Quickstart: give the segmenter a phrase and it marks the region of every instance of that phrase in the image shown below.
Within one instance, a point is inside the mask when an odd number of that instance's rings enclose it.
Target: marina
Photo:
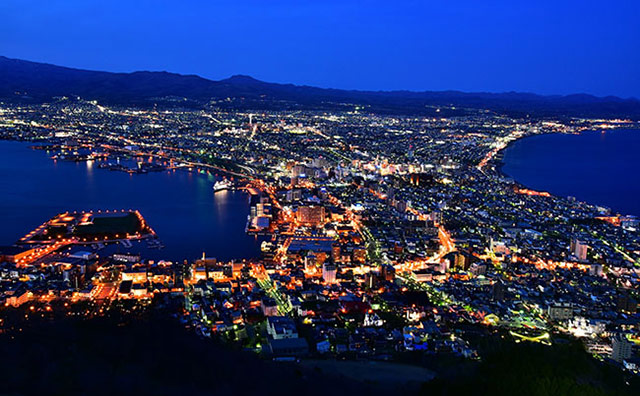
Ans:
[[[209,172],[188,171],[188,167],[140,174],[102,169],[95,163],[106,163],[102,161],[50,159],[56,153],[30,149],[33,144],[21,142],[0,141],[0,184],[13,186],[0,196],[0,214],[7,225],[0,230],[0,245],[11,245],[56,214],[72,211],[138,210],[155,232],[159,243],[130,241],[103,246],[96,244],[95,251],[106,254],[111,252],[141,254],[150,259],[179,261],[201,257],[203,252],[208,256],[222,260],[259,257],[260,253],[260,241],[254,236],[245,234],[246,218],[249,212],[248,193],[238,190],[227,190],[216,194],[212,188],[220,178]],[[126,166],[133,166],[136,162],[126,162]],[[37,191],[47,191],[46,196]]]

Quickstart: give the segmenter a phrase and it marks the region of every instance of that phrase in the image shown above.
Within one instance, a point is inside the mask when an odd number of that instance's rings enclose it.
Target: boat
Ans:
[[[213,187],[214,192],[218,192],[231,189],[233,186],[232,182],[228,180],[224,179],[222,180],[217,180]]]
[[[275,245],[272,243],[267,241],[263,241],[261,245],[261,251],[264,252],[269,252],[274,250],[275,249]]]

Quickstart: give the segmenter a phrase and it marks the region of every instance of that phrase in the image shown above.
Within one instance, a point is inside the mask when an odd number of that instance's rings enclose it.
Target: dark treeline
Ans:
[[[479,341],[482,360],[470,373],[460,373],[449,367],[448,374],[440,376],[423,387],[423,395],[506,395],[531,396],[558,395],[594,396],[599,395],[640,395],[640,378],[623,372],[618,368],[595,359],[587,353],[581,343],[574,341],[563,342],[548,346],[536,343],[515,343],[510,340],[490,337]]]
[[[109,316],[92,319],[43,319],[39,322],[30,319],[20,331],[18,326],[0,335],[0,395],[93,395],[133,394],[142,395],[232,395],[240,394],[273,395],[349,395],[406,394],[417,393],[427,395],[636,395],[640,394],[640,380],[623,373],[620,369],[596,360],[587,354],[579,343],[561,343],[551,347],[528,343],[516,344],[509,340],[491,336],[476,341],[483,360],[479,363],[445,356],[428,357],[420,353],[397,356],[403,361],[428,367],[437,372],[437,378],[429,382],[399,388],[395,385],[356,381],[315,370],[302,368],[294,363],[274,363],[258,356],[212,340],[199,338],[160,312],[133,316],[112,310]],[[3,316],[6,322],[16,322],[25,312],[12,309],[12,314]]]
[[[340,378],[328,378],[318,372],[303,372],[292,364],[279,364],[261,359],[252,353],[235,350],[208,340],[201,339],[172,321],[152,319],[141,319],[125,323],[109,318],[87,320],[69,320],[31,325],[22,331],[12,334],[7,333],[0,335],[0,353],[3,357],[0,369],[0,394],[27,395],[226,395],[244,394],[265,395],[318,395],[357,394],[364,391],[375,395],[374,389],[366,385],[349,382]]]

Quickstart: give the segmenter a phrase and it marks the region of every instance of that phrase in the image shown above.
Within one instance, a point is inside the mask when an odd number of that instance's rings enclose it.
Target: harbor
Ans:
[[[9,225],[0,230],[0,245],[11,245],[55,215],[69,211],[137,210],[153,228],[161,244],[133,241],[130,248],[127,243],[106,244],[100,251],[97,244],[95,251],[144,254],[146,258],[179,261],[201,257],[204,251],[207,256],[225,260],[236,258],[260,257],[260,241],[254,236],[245,234],[246,219],[250,210],[248,193],[238,188],[217,193],[212,189],[216,182],[224,179],[208,171],[173,163],[174,169],[138,174],[102,169],[96,164],[105,163],[105,159],[80,161],[50,159],[56,152],[31,149],[32,144],[16,142],[2,141],[0,145],[0,183],[13,186],[1,196],[0,214]],[[47,191],[46,196],[36,191]],[[183,238],[188,233],[191,237]],[[89,244],[88,249],[94,251]]]

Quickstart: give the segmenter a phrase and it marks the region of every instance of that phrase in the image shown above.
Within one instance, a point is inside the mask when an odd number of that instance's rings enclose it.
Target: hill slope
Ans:
[[[455,91],[429,91],[423,92],[401,91],[356,91],[270,83],[239,75],[224,80],[214,81],[193,75],[183,75],[165,72],[149,72],[117,73],[83,70],[8,58],[0,56],[0,99],[7,101],[26,101],[45,102],[59,96],[77,96],[90,100],[98,100],[106,103],[148,105],[176,102],[190,106],[200,106],[210,101],[231,98],[225,105],[239,108],[278,109],[296,108],[329,110],[344,107],[345,103],[368,106],[371,112],[433,114],[436,107],[442,106],[459,108],[486,109],[509,114],[527,114],[536,115],[640,118],[640,101],[636,99],[623,99],[611,96],[599,97],[583,94],[563,96],[545,96],[526,93],[467,93]]]

